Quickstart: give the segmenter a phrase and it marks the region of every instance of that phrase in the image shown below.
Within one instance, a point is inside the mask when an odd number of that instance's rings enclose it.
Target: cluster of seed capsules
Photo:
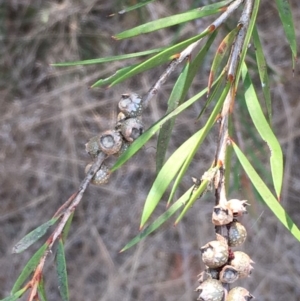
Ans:
[[[86,145],[86,150],[94,159],[99,155],[100,151],[109,156],[113,155],[118,156],[124,152],[134,140],[135,140],[143,133],[144,129],[141,119],[143,110],[143,104],[142,99],[137,93],[133,93],[129,94],[123,94],[119,102],[118,106],[120,110],[115,127],[91,138]],[[110,169],[103,163],[100,168],[90,182],[96,185],[106,184],[110,176]],[[86,171],[87,173],[92,164],[91,163],[86,166]]]
[[[215,226],[224,226],[228,231],[228,236],[224,238],[221,234],[216,234],[216,240],[210,242],[201,247],[202,259],[206,267],[205,271],[200,274],[198,279],[200,284],[196,291],[200,293],[198,300],[205,301],[248,301],[254,298],[244,287],[235,287],[228,291],[223,288],[228,286],[233,283],[238,279],[246,278],[250,275],[253,268],[250,264],[254,263],[246,253],[239,251],[232,251],[231,248],[240,246],[245,242],[247,235],[246,229],[236,218],[243,215],[246,211],[247,202],[243,200],[232,199],[225,202],[225,205],[218,205],[213,208],[212,221]]]

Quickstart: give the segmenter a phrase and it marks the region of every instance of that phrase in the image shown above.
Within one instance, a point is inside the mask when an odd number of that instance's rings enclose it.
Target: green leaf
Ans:
[[[69,231],[72,221],[74,214],[74,210],[73,212],[68,219],[64,227],[62,234],[62,238],[63,244],[66,240],[67,236],[69,232]]]
[[[219,170],[220,166],[214,166],[216,167],[211,167],[209,170],[204,173],[201,179],[201,182],[198,188],[194,187],[193,193],[192,193],[190,198],[184,208],[180,215],[177,219],[175,223],[176,226],[183,217],[184,217],[188,210],[192,207],[196,200],[200,197],[206,192],[207,188],[207,187],[213,180],[217,171]]]
[[[165,116],[160,120],[157,122],[141,135],[138,139],[134,141],[132,145],[119,157],[117,161],[111,169],[111,171],[115,171],[117,169],[121,166],[128,160],[147,142],[160,128],[162,124],[171,118],[177,115],[190,106],[195,102],[207,92],[207,89],[205,89],[200,92],[185,102],[172,112]]]
[[[208,93],[210,93],[210,89],[213,82],[215,78],[219,68],[224,59],[229,52],[229,51],[240,28],[238,25],[237,27],[227,34],[227,36],[223,39],[218,48],[212,64],[211,69],[209,76],[208,87]]]
[[[266,105],[267,112],[270,126],[272,123],[272,108],[271,97],[269,79],[267,68],[267,66],[262,47],[256,26],[254,26],[252,34],[254,45],[256,50],[255,55],[256,53],[256,57],[259,75]]]
[[[248,176],[250,180],[269,208],[283,225],[284,225],[297,240],[300,241],[300,231],[296,224],[294,223],[285,210],[276,199],[268,188],[263,181],[256,172],[246,157],[239,148],[233,141],[232,143],[233,147],[236,154],[240,162]]]
[[[16,292],[12,295],[9,296],[5,298],[0,300],[1,301],[14,301],[18,299],[24,294],[27,289],[28,288],[22,288],[22,289]]]
[[[184,13],[178,14],[168,17],[163,18],[153,21],[144,24],[125,31],[118,34],[113,37],[118,40],[128,38],[142,34],[148,33],[179,24],[203,17],[218,13],[222,11],[221,8],[233,1],[222,1],[217,3],[205,6],[201,8],[194,9]]]
[[[164,223],[168,220],[169,220],[171,216],[179,210],[188,200],[191,194],[193,187],[192,187],[187,191],[164,213],[160,216],[150,225],[144,229],[135,237],[129,242],[126,245],[120,252],[122,252],[128,249],[138,243],[150,234],[157,229]]]
[[[111,83],[110,87],[111,87],[137,74],[147,70],[155,67],[164,63],[172,58],[171,56],[175,54],[184,49],[191,44],[197,41],[211,32],[210,29],[206,29],[201,33],[191,38],[181,42],[175,45],[171,46],[152,57],[140,64],[136,67],[131,70],[126,74],[117,79],[113,82]]]
[[[151,2],[155,1],[153,0],[140,0],[137,4],[130,6],[118,12],[118,14],[123,14],[134,10],[142,7],[150,3]]]
[[[208,39],[204,44],[204,45],[192,61],[189,68],[188,78],[187,78],[185,87],[184,88],[183,95],[186,95],[188,90],[190,87],[196,74],[199,72],[200,65],[204,62],[204,59],[206,55],[217,35],[218,31],[219,30],[214,30],[216,31],[212,32]]]
[[[106,85],[106,86],[110,84],[114,81],[126,74],[140,64],[135,64],[133,65],[127,66],[122,68],[118,70],[113,74],[106,78],[102,79],[99,80],[92,85],[91,88],[100,87]]]
[[[196,142],[201,135],[203,130],[200,130],[182,144],[172,155],[167,161],[163,167],[158,174],[148,194],[144,207],[141,220],[140,228],[142,228],[145,224],[155,209],[162,196],[169,185],[186,159],[187,154],[186,150],[192,147]]]
[[[270,127],[264,115],[260,105],[254,88],[249,75],[247,68],[245,64],[243,64],[242,71],[242,75],[244,83],[245,93],[245,99],[249,112],[249,113],[256,128],[262,138],[267,144],[270,149],[271,154],[270,159],[271,170],[274,186],[278,199],[280,199],[280,195],[282,186],[283,174],[283,156],[281,148],[279,143],[276,137]]]
[[[38,284],[38,294],[41,301],[47,301],[46,293],[45,288],[45,284],[44,279],[42,276]]]
[[[162,50],[166,48],[158,48],[154,49],[138,52],[127,54],[120,55],[107,57],[94,59],[84,60],[81,61],[67,62],[50,64],[51,66],[58,67],[76,66],[81,65],[86,65],[97,64],[106,63],[114,61],[118,61],[128,59],[144,56],[162,51]]]
[[[218,114],[219,114],[229,90],[230,86],[230,82],[227,82],[227,84],[222,94],[214,108],[214,109],[205,125],[202,129],[201,135],[198,138],[198,139],[191,148],[186,148],[186,153],[188,153],[188,155],[185,160],[173,186],[168,202],[168,204],[169,204],[174,195],[177,188],[182,179],[186,172],[192,160],[200,146],[211,129],[215,122]]]
[[[163,165],[165,160],[165,156],[171,136],[175,121],[175,117],[174,117],[164,123],[159,132],[157,141],[156,162],[156,171],[159,172]],[[183,70],[179,76],[174,86],[168,101],[168,108],[166,113],[169,113],[178,107],[182,103],[183,95],[183,91],[186,84],[187,76],[188,76],[190,63],[188,61]]]
[[[216,86],[213,91],[209,96],[209,97],[206,101],[201,111],[196,119],[196,121],[199,121],[201,117],[206,110],[207,108],[213,100],[218,99],[220,98],[224,90],[226,81],[223,80],[226,79],[224,76],[226,69],[227,68],[224,68],[218,79],[216,81]]]
[[[54,218],[43,224],[29,233],[14,246],[12,252],[15,253],[20,253],[25,250],[34,243],[40,238],[45,235],[48,229],[54,224],[55,224],[58,219],[59,218]]]
[[[69,299],[68,283],[67,274],[66,263],[64,249],[64,245],[62,241],[62,239],[59,239],[56,256],[56,267],[58,279],[59,289],[59,291],[63,301],[68,301]]]
[[[295,67],[295,60],[297,56],[297,42],[295,32],[294,24],[290,6],[288,1],[286,0],[275,0],[276,2],[279,13],[280,18],[283,25],[284,30],[291,49],[293,56],[294,59],[292,59],[293,63],[293,70]]]
[[[36,251],[36,252],[27,263],[16,281],[12,289],[11,294],[15,294],[20,288],[21,286],[24,282],[35,269],[37,266],[40,260],[44,254],[47,249],[49,244],[48,243],[44,243],[41,248]]]

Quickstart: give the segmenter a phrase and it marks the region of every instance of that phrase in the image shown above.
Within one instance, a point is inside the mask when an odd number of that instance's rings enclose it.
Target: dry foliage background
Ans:
[[[12,255],[11,250],[14,244],[33,228],[48,220],[60,205],[75,191],[84,175],[84,167],[90,160],[83,147],[89,138],[101,131],[113,126],[117,113],[117,103],[121,93],[132,91],[144,94],[166,67],[157,68],[108,90],[87,88],[97,79],[110,74],[127,62],[123,61],[102,65],[66,68],[51,68],[50,63],[101,57],[126,53],[167,45],[178,31],[177,27],[141,36],[133,40],[116,42],[109,37],[114,34],[143,22],[187,10],[193,4],[192,0],[180,1],[157,1],[142,10],[108,19],[109,14],[122,9],[122,1],[70,0],[51,1],[33,0],[2,0],[0,11],[1,32],[0,111],[0,298],[7,296],[22,268],[38,246],[33,247],[19,255]],[[209,194],[197,203],[177,229],[169,224],[139,245],[122,254],[117,253],[137,232],[143,203],[155,176],[155,141],[153,140],[125,166],[113,175],[108,185],[99,188],[91,186],[77,210],[66,247],[71,300],[140,300],[149,301],[196,300],[196,276],[202,269],[199,247],[214,238],[214,229],[209,219],[214,195]],[[274,127],[285,152],[285,174],[282,202],[296,223],[300,224],[300,168],[299,135],[300,105],[299,66],[293,78],[289,50],[273,1],[263,1],[258,24],[268,64],[276,71],[271,75],[274,116]],[[248,199],[252,203],[251,212],[242,219],[247,226],[249,238],[243,248],[257,264],[251,278],[239,284],[245,286],[261,301],[300,300],[300,246],[266,208],[254,202],[255,196],[246,177],[240,173],[236,178],[238,189],[231,196]],[[193,122],[202,106],[201,101],[177,120],[171,148],[175,148],[200,125]],[[166,107],[166,102],[176,76],[168,80],[156,100],[152,101],[145,120],[147,126],[162,116]],[[189,176],[199,176],[210,164],[215,146],[216,136],[210,136],[198,153]],[[262,155],[267,165],[268,148],[259,150],[244,121],[236,115],[235,121],[244,139],[239,141],[244,150]],[[51,255],[46,268],[46,283],[49,300],[59,300],[54,263]],[[180,29],[181,36],[190,36],[208,24],[208,19],[189,23]],[[191,96],[206,83],[210,61],[207,60],[190,92]],[[292,0],[292,4],[298,38],[300,42],[300,1]],[[181,186],[182,191],[192,185],[191,178],[186,178]],[[198,5],[209,3],[203,0],[193,2]]]

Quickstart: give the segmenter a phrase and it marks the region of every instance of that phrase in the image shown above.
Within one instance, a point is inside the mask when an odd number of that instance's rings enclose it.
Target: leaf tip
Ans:
[[[111,36],[112,39],[117,41],[120,40],[117,36]]]

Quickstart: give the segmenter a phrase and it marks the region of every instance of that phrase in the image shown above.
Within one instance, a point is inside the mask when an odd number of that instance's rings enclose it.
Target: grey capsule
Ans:
[[[130,118],[125,120],[124,120],[121,125],[121,132],[125,140],[129,141],[127,142],[132,142],[138,138],[143,132],[144,128],[142,122],[137,118]]]
[[[143,107],[142,103],[142,99],[139,95],[135,93],[130,93],[132,94],[123,94],[121,100],[120,100],[118,105],[121,112],[127,117],[137,117],[142,115]]]
[[[99,140],[99,146],[102,151],[106,154],[108,155],[112,155],[118,153],[120,150],[122,146],[123,140],[121,134],[117,131],[111,130],[109,130],[100,135]]]

